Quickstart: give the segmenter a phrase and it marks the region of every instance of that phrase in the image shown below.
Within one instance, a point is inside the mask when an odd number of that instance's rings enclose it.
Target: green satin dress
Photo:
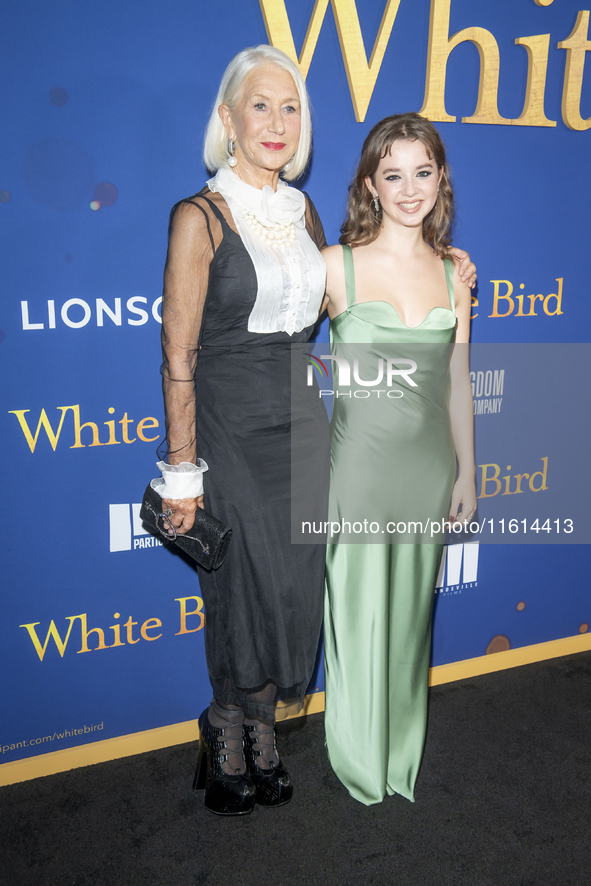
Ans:
[[[336,542],[328,544],[324,628],[325,634],[326,742],[332,769],[354,798],[367,805],[382,801],[386,794],[400,794],[412,801],[423,750],[426,724],[432,604],[443,544],[443,534],[428,537],[409,528],[406,534],[380,532],[361,544],[345,531]],[[358,376],[367,379],[375,377],[376,358],[392,356],[392,344],[397,346],[396,356],[415,361],[414,386],[399,378],[400,399],[382,400],[335,396],[331,424],[331,520],[359,519],[404,521],[408,518],[441,521],[447,517],[457,468],[449,410],[450,382],[449,363],[456,331],[452,261],[444,261],[451,308],[435,307],[418,327],[406,327],[391,304],[381,301],[356,304],[352,249],[343,246],[348,308],[330,323],[332,354],[359,355]]]

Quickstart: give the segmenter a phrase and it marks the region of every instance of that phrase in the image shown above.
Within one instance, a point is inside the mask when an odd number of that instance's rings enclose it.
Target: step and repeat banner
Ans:
[[[586,633],[591,616],[588,588],[588,537],[576,521],[588,499],[589,354],[584,345],[590,338],[591,75],[589,13],[572,0],[248,0],[119,3],[114,0],[23,0],[6,12],[3,28],[2,116],[5,139],[0,196],[4,251],[0,329],[4,578],[0,612],[1,705],[0,764],[194,719],[211,699],[203,651],[204,608],[194,568],[147,533],[138,517],[142,490],[152,476],[164,431],[159,369],[161,283],[170,206],[201,188],[207,176],[199,160],[204,129],[224,66],[237,51],[269,41],[300,61],[314,108],[314,156],[303,186],[315,202],[330,242],[337,242],[350,179],[364,138],[375,122],[391,113],[418,110],[435,122],[447,146],[457,201],[454,243],[469,250],[478,267],[478,286],[473,295],[473,385],[480,506],[498,535],[450,539],[439,576],[434,627],[434,666]],[[509,519],[527,520],[516,544]],[[327,322],[318,330],[319,353],[326,353]],[[322,664],[309,691],[323,690]],[[582,532],[570,538],[567,520]]]

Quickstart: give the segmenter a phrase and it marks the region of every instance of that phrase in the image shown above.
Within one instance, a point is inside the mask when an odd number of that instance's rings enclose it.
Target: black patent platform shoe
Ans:
[[[256,788],[256,803],[262,806],[273,807],[282,806],[291,800],[293,793],[293,786],[289,774],[283,766],[277,755],[275,731],[273,726],[266,729],[251,725],[244,724],[244,751],[250,777]],[[263,733],[273,732],[273,749],[278,762],[269,764],[269,768],[263,769],[258,764],[258,758],[262,756],[264,744],[257,741],[256,732]]]
[[[212,726],[209,721],[207,708],[199,718],[200,739],[197,768],[193,786],[195,790],[205,789],[204,806],[217,815],[243,815],[251,812],[255,805],[257,792],[252,780],[247,773],[228,774],[222,767],[228,758],[227,745],[224,737],[225,729]]]

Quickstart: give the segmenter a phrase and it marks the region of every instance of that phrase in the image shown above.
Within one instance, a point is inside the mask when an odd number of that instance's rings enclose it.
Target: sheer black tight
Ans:
[[[255,750],[263,752],[257,758],[257,763],[260,769],[269,769],[271,765],[276,765],[279,761],[275,748],[274,720],[245,717],[244,724],[248,726],[254,726],[256,731],[250,732],[250,740],[255,746]],[[260,705],[268,705],[272,704],[276,694],[276,687],[273,683],[269,683],[263,689],[248,696],[248,701]]]
[[[238,706],[221,702],[214,698],[209,708],[208,719],[212,726],[224,729],[224,736],[228,758],[222,765],[223,770],[229,774],[244,773],[246,769],[243,751],[243,725],[254,726],[255,730],[250,733],[250,740],[255,745],[255,749],[262,752],[257,758],[259,769],[268,769],[272,765],[278,763],[278,757],[275,749],[274,720],[251,718],[245,718],[242,708]],[[268,684],[261,690],[248,695],[248,702],[257,705],[272,705],[276,691],[275,684]]]
[[[226,745],[227,759],[222,765],[222,769],[229,774],[245,773],[246,769],[243,751],[243,731],[244,715],[240,707],[220,703],[215,698],[209,707],[208,716],[210,724],[215,727],[224,729],[224,738]]]

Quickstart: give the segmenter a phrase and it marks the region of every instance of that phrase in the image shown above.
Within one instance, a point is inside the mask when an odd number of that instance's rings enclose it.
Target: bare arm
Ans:
[[[471,518],[476,509],[475,468],[473,432],[473,401],[469,375],[470,289],[460,278],[457,264],[454,271],[454,292],[458,322],[455,345],[451,363],[451,375],[452,381],[450,406],[452,430],[458,463],[458,477],[453,490],[450,512],[450,520]]]
[[[347,309],[347,300],[342,245],[333,245],[323,250],[322,255],[326,265],[327,273],[326,294],[322,309],[328,309],[330,320]]]

